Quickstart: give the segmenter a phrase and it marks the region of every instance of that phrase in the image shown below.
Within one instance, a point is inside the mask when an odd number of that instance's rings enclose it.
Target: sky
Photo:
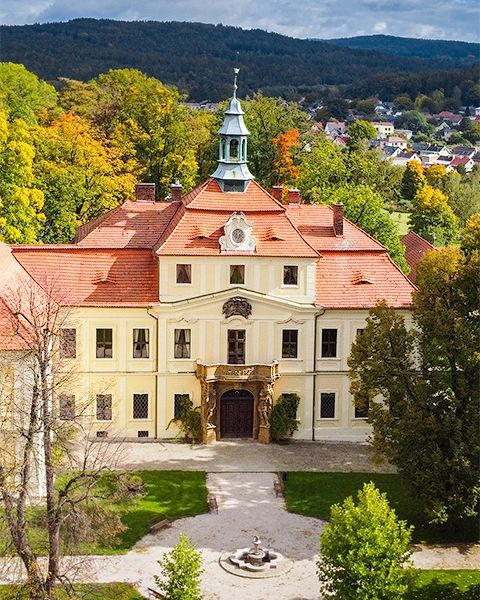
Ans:
[[[472,41],[480,42],[480,2],[476,0],[211,0],[2,0],[0,7],[0,22],[4,24],[28,24],[38,22],[64,21],[81,17],[106,18],[120,20],[192,21],[239,26],[246,29],[258,28],[300,38],[321,38],[350,37],[358,35],[383,34],[407,37]]]

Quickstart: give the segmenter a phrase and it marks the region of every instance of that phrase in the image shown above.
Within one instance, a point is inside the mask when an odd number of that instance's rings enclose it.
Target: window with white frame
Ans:
[[[187,393],[175,393],[174,396],[174,409],[173,411],[174,415],[174,419],[179,419],[184,411],[185,407],[190,400],[190,395]]]
[[[368,416],[369,409],[369,405],[368,401],[359,405],[355,404],[354,411],[354,415],[355,419],[366,419]]]
[[[66,421],[69,420],[74,420],[75,416],[75,394],[60,393],[58,397],[59,414],[59,418]]]
[[[321,392],[320,397],[320,419],[334,419],[336,415],[335,413],[336,405],[336,396],[335,392]]]
[[[191,357],[191,329],[174,329],[174,358],[179,359],[187,359]]]
[[[298,266],[294,265],[287,265],[283,267],[283,285],[292,286],[298,286]]]
[[[294,329],[286,329],[282,331],[282,358],[298,358],[298,330]]]
[[[192,280],[191,279],[191,264],[176,264],[176,284],[191,284]]]
[[[330,328],[326,328],[322,329],[321,350],[321,354],[322,358],[337,358],[337,329]]]
[[[149,398],[148,394],[144,393],[142,394],[133,394],[133,419],[148,419],[149,415]]]
[[[143,328],[133,328],[133,358],[149,358],[149,329]]]
[[[100,328],[96,330],[96,358],[113,358],[113,330],[110,328]]]

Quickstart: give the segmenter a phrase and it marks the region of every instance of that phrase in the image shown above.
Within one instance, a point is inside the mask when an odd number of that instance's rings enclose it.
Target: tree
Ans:
[[[185,534],[181,532],[179,543],[173,548],[171,552],[164,555],[157,563],[160,565],[162,576],[154,576],[154,580],[163,594],[166,600],[201,600],[202,596],[200,589],[200,577],[203,572],[201,555]]]
[[[43,241],[50,243],[68,243],[73,239],[77,227],[90,220],[117,206],[134,195],[135,175],[139,171],[139,167],[133,159],[126,164],[122,159],[120,150],[110,145],[100,133],[81,117],[68,113],[64,113],[49,126],[38,129],[34,141],[36,148],[35,171],[37,185],[44,193],[46,221],[42,235]]]
[[[279,135],[272,140],[277,149],[277,156],[274,161],[274,169],[278,172],[276,184],[290,184],[294,183],[298,176],[299,168],[294,161],[294,151],[300,147],[299,134],[298,128]]]
[[[34,174],[35,148],[32,143],[32,128],[20,119],[8,123],[5,111],[0,110],[0,240],[11,243],[33,243],[39,240],[45,219],[43,210],[44,204],[44,194],[37,184]]]
[[[464,250],[452,247],[427,253],[417,267],[417,291],[414,295],[413,310],[413,328],[407,329],[404,317],[382,303],[370,312],[364,332],[353,345],[348,363],[351,370],[351,391],[358,406],[370,406],[368,420],[373,425],[373,446],[377,453],[387,457],[405,476],[429,519],[439,525],[478,514],[480,498],[477,463],[480,445],[477,427],[480,403],[478,382],[480,335],[477,319],[478,303],[480,292],[480,264],[478,246],[474,250],[467,242]]]
[[[357,120],[349,126],[348,133],[350,137],[349,143],[353,149],[354,148],[358,147],[362,142],[371,140],[375,138],[377,134],[375,127],[368,121],[364,120]]]
[[[289,439],[298,428],[297,416],[297,412],[300,401],[299,395],[293,393],[289,393],[280,395],[272,410],[271,427],[272,439],[275,441],[284,441]]]
[[[316,143],[312,145],[310,152],[303,154],[300,166],[298,186],[301,190],[302,198],[309,202],[327,203],[331,189],[346,182],[348,174],[341,151],[334,143],[319,134],[319,138]]]
[[[57,106],[57,94],[54,87],[38,78],[35,74],[27,70],[23,65],[5,62],[0,64],[0,107],[5,109],[11,122],[20,119],[29,124],[33,124],[43,119]]]
[[[444,193],[439,190],[427,185],[418,191],[413,201],[413,207],[410,217],[411,229],[432,243],[439,245],[448,244],[456,240],[458,236],[459,225],[459,221],[448,204],[448,200]]]
[[[0,504],[7,527],[2,532],[3,554],[18,556],[24,565],[27,575],[26,587],[31,600],[55,600],[58,585],[70,589],[71,583],[67,565],[60,563],[62,554],[78,553],[80,541],[111,540],[123,529],[118,512],[109,509],[108,499],[120,492],[121,477],[110,472],[115,465],[114,453],[103,444],[89,442],[85,435],[83,416],[88,410],[88,399],[83,406],[64,395],[62,405],[62,393],[71,389],[74,373],[59,355],[63,329],[71,318],[59,305],[59,295],[53,286],[41,287],[20,272],[16,286],[0,291],[0,315],[3,333],[7,329],[18,347],[17,356],[7,354],[0,363],[0,381],[8,384],[0,387],[2,452],[0,456]],[[47,569],[43,563],[42,550],[46,555]]]
[[[402,178],[401,187],[401,194],[404,199],[408,201],[412,201],[416,195],[426,184],[426,180],[423,167],[419,162],[411,160],[407,164]]]
[[[404,563],[410,555],[409,546],[412,528],[407,526],[406,522],[397,520],[395,511],[390,508],[385,494],[381,494],[372,483],[365,483],[363,489],[358,492],[358,501],[356,505],[352,497],[348,497],[342,505],[336,504],[331,507],[331,518],[321,537],[321,553],[317,564],[322,593],[328,598],[339,600],[401,600],[408,589],[409,579]]]
[[[308,116],[301,111],[295,103],[288,103],[282,100],[265,96],[259,92],[250,99],[243,101],[242,105],[245,111],[245,122],[250,132],[248,144],[248,157],[251,170],[261,185],[269,188],[277,182],[277,172],[275,168],[275,162],[278,158],[278,146],[273,140],[289,131],[298,130],[300,134],[306,130]]]

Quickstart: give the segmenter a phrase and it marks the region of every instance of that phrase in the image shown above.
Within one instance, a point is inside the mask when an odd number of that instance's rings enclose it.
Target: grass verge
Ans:
[[[417,500],[408,487],[405,480],[399,475],[393,474],[359,473],[344,473],[290,472],[285,487],[285,497],[289,511],[326,520],[330,519],[330,508],[333,504],[342,502],[348,496],[356,497],[358,490],[362,488],[364,482],[373,482],[381,491],[386,493],[391,507],[395,509],[398,516],[414,526],[413,541],[417,543],[447,543],[474,542],[478,541],[478,527],[475,519],[466,519],[448,529],[429,525],[421,511]]]
[[[131,585],[124,583],[107,583],[103,584],[79,584],[74,587],[74,595],[68,595],[64,592],[58,591],[58,600],[144,600],[144,597],[137,592]],[[27,600],[28,596],[27,592],[23,586],[19,585],[0,585],[0,600]]]

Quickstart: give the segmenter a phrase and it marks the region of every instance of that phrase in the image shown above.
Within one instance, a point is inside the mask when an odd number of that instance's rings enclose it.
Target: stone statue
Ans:
[[[209,386],[209,392],[206,399],[207,403],[206,409],[207,411],[206,422],[207,420],[207,427],[211,428],[215,428],[215,417],[217,402],[217,393],[213,384]]]
[[[267,384],[262,387],[260,392],[258,404],[257,409],[259,421],[259,427],[265,427],[270,428],[271,422],[271,415],[273,404],[273,387],[271,384]]]

